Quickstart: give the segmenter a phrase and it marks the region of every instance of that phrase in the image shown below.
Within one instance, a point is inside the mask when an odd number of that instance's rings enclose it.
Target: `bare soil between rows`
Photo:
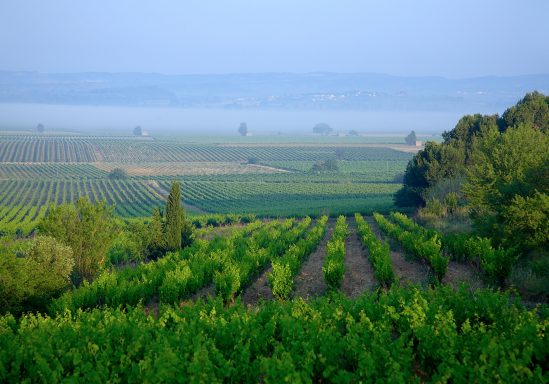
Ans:
[[[358,237],[356,223],[354,218],[348,219],[349,230],[349,234],[346,239],[345,244],[345,273],[341,288],[341,291],[349,297],[353,298],[358,296],[364,292],[375,287],[376,283],[372,268]]]
[[[390,255],[392,264],[396,279],[399,283],[401,285],[413,284],[424,285],[428,284],[429,274],[428,266],[414,261],[408,260],[402,250],[395,250],[392,245]],[[371,227],[374,232],[379,239],[386,242],[389,242],[389,238],[383,234],[372,216],[369,216],[364,218]]]
[[[335,219],[329,219],[327,223],[327,230],[324,238],[313,253],[310,254],[308,258],[303,264],[299,273],[294,280],[294,286],[293,297],[299,297],[307,299],[322,296],[327,290],[322,270],[322,266],[326,255],[326,245],[332,235],[335,225]]]

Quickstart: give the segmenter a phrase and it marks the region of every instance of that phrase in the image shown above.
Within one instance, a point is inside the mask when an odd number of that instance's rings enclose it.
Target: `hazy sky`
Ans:
[[[64,0],[0,0],[0,70],[33,70],[45,72],[109,71],[114,72],[154,72],[174,74],[203,73],[286,72],[374,72],[401,75],[440,75],[450,77],[549,73],[549,0],[288,0],[153,0],[94,0],[86,1]]]

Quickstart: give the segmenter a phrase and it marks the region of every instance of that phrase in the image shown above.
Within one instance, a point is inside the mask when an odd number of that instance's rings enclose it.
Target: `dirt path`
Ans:
[[[371,266],[365,254],[357,234],[355,218],[348,219],[349,231],[349,235],[345,241],[345,266],[346,270],[342,284],[341,291],[349,297],[355,297],[359,295],[363,292],[372,288],[376,283]]]
[[[396,279],[400,285],[405,285],[409,283],[424,285],[428,284],[429,270],[427,266],[414,261],[410,261],[406,259],[404,253],[399,249],[395,251],[391,245],[391,259]],[[372,216],[365,217],[365,219],[372,228],[377,237],[384,241],[389,241],[388,237],[383,234]]]
[[[190,301],[196,301],[200,299],[205,299],[209,297],[215,297],[216,294],[215,289],[215,283],[211,283],[201,288],[187,299],[188,300],[183,300],[183,302]]]
[[[272,294],[271,289],[269,285],[267,276],[271,271],[271,266],[270,264],[257,279],[249,286],[245,290],[241,295],[242,302],[246,305],[256,305],[260,299],[268,300],[272,300],[275,298]]]
[[[482,279],[478,271],[473,267],[464,263],[459,263],[454,261],[450,261],[448,265],[448,269],[446,274],[442,281],[444,284],[449,285],[454,288],[458,288],[461,283],[465,283],[473,289],[482,288],[483,286]]]
[[[295,284],[294,287],[293,297],[302,297],[306,299],[323,295],[327,288],[323,277],[322,268],[323,262],[326,255],[326,245],[332,235],[335,225],[335,220],[330,218],[327,224],[327,229],[325,237],[314,252],[311,254],[302,266],[300,271],[294,280]]]

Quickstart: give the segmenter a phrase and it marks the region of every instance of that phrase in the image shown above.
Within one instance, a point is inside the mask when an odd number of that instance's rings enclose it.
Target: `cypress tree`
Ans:
[[[183,224],[183,217],[181,203],[181,195],[180,182],[174,181],[171,186],[171,189],[167,200],[165,214],[165,231],[166,247],[168,251],[176,251],[181,249],[181,236]]]

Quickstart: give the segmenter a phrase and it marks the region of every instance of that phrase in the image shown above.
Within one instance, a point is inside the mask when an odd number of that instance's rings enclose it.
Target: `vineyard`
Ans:
[[[49,204],[60,204],[66,202],[73,202],[82,196],[86,196],[95,202],[104,200],[108,203],[115,206],[116,213],[125,217],[140,217],[149,216],[154,207],[163,205],[163,196],[159,195],[155,190],[142,181],[98,179],[94,180],[59,180],[51,179],[33,180],[26,180],[0,181],[0,199],[3,203],[0,207],[0,225],[3,230],[12,230],[18,228],[26,230],[30,230],[47,211]]]
[[[95,137],[16,136],[2,136],[0,138],[0,162],[97,162],[118,163],[163,162],[240,162],[255,158],[261,161],[313,161],[337,155],[343,160],[409,160],[409,154],[391,149],[375,146],[347,146],[327,145],[317,146],[311,145],[303,146],[276,144],[262,145],[242,145],[234,146],[217,144],[213,142],[201,144],[178,142],[169,139],[159,140],[143,140],[136,138],[111,138]]]
[[[377,145],[345,143],[338,145],[335,139],[320,144],[306,143],[301,144],[265,142],[230,144],[217,143],[211,139],[186,142],[180,138],[146,139],[127,137],[0,135],[0,224],[4,231],[30,231],[46,213],[49,205],[75,201],[78,197],[87,196],[93,201],[104,200],[115,207],[115,212],[122,217],[148,217],[155,206],[161,206],[174,179],[182,182],[182,198],[191,214],[212,214],[247,213],[270,217],[339,214],[351,215],[355,212],[370,214],[374,211],[386,212],[393,208],[392,196],[400,186],[400,178],[410,154]],[[317,160],[336,159],[341,168],[337,172],[313,173],[310,168]],[[111,178],[109,173],[121,168],[127,176],[121,180]]]
[[[507,294],[485,290],[474,291],[465,286],[456,291],[437,282],[434,288],[402,287],[395,275],[384,237],[358,213],[353,221],[341,216],[334,222],[325,217],[252,222],[244,226],[235,227],[224,235],[198,239],[189,247],[156,260],[129,268],[107,269],[95,280],[67,292],[50,304],[47,315],[0,316],[0,381],[10,382],[22,379],[54,381],[71,378],[88,381],[109,381],[115,378],[126,382],[167,380],[176,382],[182,375],[190,381],[282,382],[354,381],[451,382],[492,381],[497,375],[504,382],[544,382],[548,380],[549,339],[546,331],[549,321],[547,308],[528,310]],[[361,295],[352,300],[346,297],[341,288],[353,272],[344,266],[350,255],[350,240],[362,243],[359,256],[372,264],[374,287],[360,286]],[[319,298],[308,302],[299,297],[298,280],[320,252],[324,255],[321,273],[313,278],[324,280],[328,288]],[[380,228],[388,227],[387,236],[410,232],[435,235],[400,213],[386,216],[375,215]],[[266,284],[268,291],[245,307],[241,299],[259,283]],[[391,243],[392,251],[415,252],[395,243]],[[413,263],[432,262],[416,258]],[[356,241],[349,235],[356,229]],[[445,248],[440,257],[449,257]]]

